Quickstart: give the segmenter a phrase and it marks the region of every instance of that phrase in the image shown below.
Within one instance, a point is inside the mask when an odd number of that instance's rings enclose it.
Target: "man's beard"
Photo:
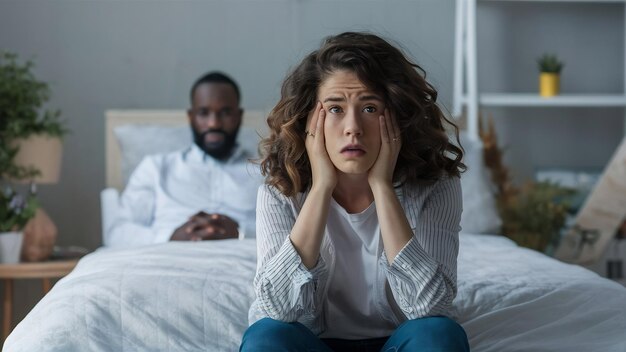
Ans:
[[[195,144],[207,154],[216,159],[221,160],[225,160],[231,155],[236,143],[236,138],[239,130],[239,126],[233,133],[230,134],[221,129],[212,129],[202,132],[197,131],[193,126],[191,126]],[[209,133],[219,133],[224,136],[223,140],[219,142],[205,142],[205,136]]]

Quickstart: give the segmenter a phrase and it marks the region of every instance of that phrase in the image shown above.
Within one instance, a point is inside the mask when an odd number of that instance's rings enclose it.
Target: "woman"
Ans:
[[[456,265],[459,225],[462,208],[459,175],[464,169],[461,149],[449,142],[443,123],[452,125],[436,105],[437,92],[425,80],[421,68],[408,60],[399,50],[375,35],[362,33],[343,33],[326,39],[321,48],[307,56],[286,79],[282,86],[281,99],[268,117],[270,136],[262,142],[263,158],[261,165],[268,183],[259,190],[257,209],[258,268],[254,283],[256,298],[250,311],[251,326],[243,337],[241,351],[469,351],[465,331],[447,316],[456,292]]]

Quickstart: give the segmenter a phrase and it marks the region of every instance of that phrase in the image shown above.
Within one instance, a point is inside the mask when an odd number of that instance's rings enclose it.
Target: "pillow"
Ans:
[[[462,232],[480,234],[498,234],[500,231],[501,221],[496,207],[495,196],[495,188],[492,184],[488,170],[484,164],[483,157],[483,147],[480,141],[471,141],[465,132],[461,132],[460,136],[461,144],[465,150],[463,161],[467,167],[467,171],[461,175],[461,180],[463,204],[463,211],[461,221]]]
[[[130,124],[117,127],[113,130],[118,141],[121,152],[121,169],[123,181],[125,185],[133,171],[146,155],[155,154],[167,153],[183,149],[191,145],[193,142],[192,132],[190,126],[186,125],[178,126],[168,126],[144,124]],[[254,153],[258,150],[257,146],[260,139],[253,129],[243,126],[239,129],[238,138],[238,142],[246,149]]]
[[[132,172],[145,156],[152,154],[166,153],[182,149],[190,145],[193,141],[192,136],[191,129],[188,125],[176,127],[140,124],[130,124],[114,128],[114,133],[119,143],[121,154],[121,169],[123,182],[126,184]]]

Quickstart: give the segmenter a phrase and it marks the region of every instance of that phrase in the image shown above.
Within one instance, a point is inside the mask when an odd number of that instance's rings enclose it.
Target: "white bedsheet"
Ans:
[[[15,329],[4,344],[4,351],[236,351],[247,324],[247,311],[253,296],[251,284],[255,271],[256,249],[254,240],[228,240],[224,241],[193,243],[169,243],[129,250],[100,250],[83,258],[72,273],[58,282]],[[535,252],[517,247],[507,239],[495,236],[462,234],[458,276],[459,290],[453,313],[467,331],[473,351],[626,351],[626,289],[587,270],[558,262]]]
[[[454,303],[455,313],[470,338],[472,351],[605,351],[626,352],[626,288],[579,266],[562,263],[530,249],[518,247],[511,241],[501,236],[477,235],[461,235],[461,244],[458,265],[458,293]]]

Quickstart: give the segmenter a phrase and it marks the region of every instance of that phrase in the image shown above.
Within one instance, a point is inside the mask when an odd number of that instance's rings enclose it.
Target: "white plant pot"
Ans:
[[[23,232],[0,232],[0,263],[18,263],[20,260],[21,250],[23,239]]]

